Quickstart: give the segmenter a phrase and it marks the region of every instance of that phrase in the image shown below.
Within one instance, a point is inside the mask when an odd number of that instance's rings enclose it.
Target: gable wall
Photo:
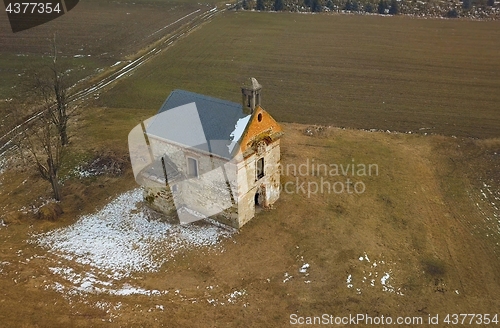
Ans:
[[[240,149],[242,153],[247,153],[249,148],[253,147],[254,142],[256,138],[262,137],[264,135],[270,135],[282,132],[280,125],[263,109],[259,105],[255,110],[251,118],[248,126],[241,139],[240,144]],[[258,121],[259,113],[261,116],[261,122]]]
[[[239,182],[238,187],[239,191],[238,206],[238,227],[242,226],[255,216],[255,194],[258,193],[261,195],[259,199],[260,206],[264,207],[268,207],[278,200],[280,193],[280,172],[279,168],[280,158],[280,142],[277,140],[265,146],[267,148],[260,154],[254,153],[246,158],[238,173]],[[257,179],[256,172],[256,163],[260,157],[264,157],[264,177]]]

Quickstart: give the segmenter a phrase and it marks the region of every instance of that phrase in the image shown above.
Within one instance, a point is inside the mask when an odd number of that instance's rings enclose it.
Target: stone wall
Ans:
[[[176,216],[176,208],[174,204],[174,201],[172,192],[164,186],[159,186],[155,187],[149,186],[144,188],[144,200],[148,206],[157,211],[164,213],[169,216]]]
[[[279,170],[280,156],[280,144],[279,140],[261,146],[252,154],[239,163],[233,163],[221,158],[185,149],[174,144],[168,143],[158,139],[150,138],[153,154],[158,159],[167,154],[181,174],[177,181],[169,181],[172,192],[160,184],[145,188],[145,201],[154,209],[170,215],[178,208],[185,207],[211,217],[225,224],[239,228],[255,216],[255,196],[257,193],[260,206],[267,207],[274,203],[279,197],[280,191],[280,174]],[[187,157],[195,158],[198,162],[198,177],[187,177]],[[264,157],[264,176],[258,180],[256,170],[257,159]]]

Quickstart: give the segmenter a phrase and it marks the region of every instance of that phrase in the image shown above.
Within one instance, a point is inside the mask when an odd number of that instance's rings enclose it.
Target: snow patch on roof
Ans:
[[[235,126],[235,129],[231,132],[230,137],[231,142],[228,146],[229,151],[231,154],[235,146],[241,138],[244,131],[250,119],[251,115],[248,115],[238,120]]]

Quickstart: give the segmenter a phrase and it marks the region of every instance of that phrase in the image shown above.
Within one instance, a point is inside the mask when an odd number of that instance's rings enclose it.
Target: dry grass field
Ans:
[[[82,1],[70,12],[55,20],[32,29],[17,33],[12,33],[6,14],[0,15],[0,73],[2,77],[0,81],[0,108],[7,105],[3,100],[17,95],[16,88],[21,83],[26,69],[36,69],[45,64],[52,52],[51,43],[55,34],[61,65],[71,70],[70,75],[73,82],[92,75],[120,61],[125,62],[138,52],[169,34],[181,24],[186,23],[196,10],[203,12],[212,8],[215,2],[206,1],[202,4],[196,1],[122,1],[118,2],[89,0]]]
[[[404,17],[357,16],[347,15],[318,15],[239,12],[229,13],[198,31],[134,75],[106,94],[102,102],[102,106],[157,109],[171,90],[177,88],[208,94],[240,102],[236,87],[248,76],[256,77],[264,87],[264,103],[280,121],[325,124],[357,128],[391,130],[478,137],[495,137],[500,135],[500,114],[498,110],[500,81],[500,42],[500,21],[485,22],[433,19],[429,20]]]
[[[203,1],[203,5],[199,2],[190,0],[182,1],[149,1],[145,0],[131,1],[106,1],[89,0],[81,2],[72,10],[58,19],[29,30],[13,34],[5,14],[0,16],[0,47],[2,54],[7,53],[27,55],[33,55],[50,54],[51,49],[49,42],[55,32],[60,42],[59,46],[64,55],[79,55],[96,57],[102,60],[111,60],[121,59],[156,41],[163,34],[155,32],[186,15],[198,9],[206,7],[211,8],[215,2]]]
[[[50,186],[22,164],[7,163],[8,169],[0,173],[0,256],[0,327],[290,327],[290,314],[309,316],[322,314],[420,317],[425,324],[429,315],[440,314],[440,328],[446,313],[497,313],[500,306],[500,162],[499,71],[498,22],[423,20],[400,17],[282,14],[229,12],[196,30],[94,100],[70,127],[74,136],[65,154],[62,214],[57,220],[38,220],[36,210],[50,198]],[[252,75],[264,85],[263,107],[283,123],[282,165],[311,164],[377,164],[378,173],[366,176],[350,172],[336,176],[312,169],[305,176],[284,171],[281,182],[292,186],[270,210],[263,210],[239,231],[214,232],[201,223],[182,229],[155,215],[147,216],[140,203],[136,206],[130,191],[137,187],[127,163],[121,173],[84,176],[80,167],[98,157],[111,161],[127,159],[127,134],[135,125],[154,114],[172,89],[181,88],[239,102],[239,82]],[[363,193],[304,192],[294,186],[313,186],[325,181],[346,186],[362,182],[366,188]],[[133,254],[145,254],[148,265],[125,272],[118,270],[130,262],[111,263],[123,249],[122,257],[135,261]],[[173,238],[154,235],[167,226]],[[72,236],[49,244],[49,236]],[[391,130],[391,133],[363,131],[356,128]],[[81,247],[74,253],[76,243],[98,247]],[[155,245],[150,254],[143,245]]]
[[[172,256],[166,251],[162,256],[168,258],[157,272],[137,272],[116,280],[108,288],[127,286],[159,293],[151,295],[111,295],[104,293],[78,291],[85,283],[77,277],[93,274],[100,278],[104,273],[88,265],[82,265],[58,253],[32,243],[35,234],[74,224],[79,215],[96,212],[117,195],[135,187],[130,170],[118,177],[104,176],[68,180],[64,187],[66,195],[61,204],[65,214],[56,222],[35,220],[29,212],[10,221],[8,226],[0,228],[0,287],[1,321],[6,327],[121,326],[208,327],[283,327],[289,325],[289,315],[293,313],[305,316],[326,313],[341,315],[365,313],[371,316],[407,316],[427,318],[429,314],[464,313],[494,313],[500,306],[499,258],[500,254],[498,224],[487,219],[500,214],[474,185],[483,180],[489,166],[475,164],[471,169],[461,162],[473,155],[484,164],[484,155],[500,146],[500,141],[471,141],[438,136],[419,136],[327,128],[313,136],[303,135],[307,125],[284,124],[286,135],[283,139],[283,165],[311,162],[329,164],[378,164],[378,175],[331,176],[318,172],[296,177],[290,172],[282,177],[284,183],[319,183],[321,178],[332,183],[350,181],[365,183],[366,192],[358,194],[316,193],[309,197],[302,192],[284,193],[274,209],[262,212],[239,232],[222,240],[217,247],[184,248]],[[87,126],[89,144],[95,144],[108,132],[107,140],[102,146],[114,149],[117,155],[126,153],[125,135],[107,124],[112,121],[123,127],[133,127],[133,110],[95,110],[92,122],[103,121],[99,127]],[[44,186],[34,175],[24,181],[15,169],[1,175],[3,210],[19,203],[35,204]],[[498,189],[490,185],[491,197],[500,197]],[[57,268],[69,270],[63,275]],[[115,130],[105,132],[105,126]]]

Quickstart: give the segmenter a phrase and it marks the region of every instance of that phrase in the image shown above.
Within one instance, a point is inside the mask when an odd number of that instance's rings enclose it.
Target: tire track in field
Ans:
[[[149,35],[148,38],[162,31],[167,28],[180,22],[187,18],[192,18],[188,22],[182,25],[169,36],[163,40],[159,42],[157,46],[147,52],[132,60],[128,64],[114,72],[105,76],[90,86],[80,90],[69,96],[68,104],[80,101],[82,102],[99,91],[122,78],[127,76],[143,64],[155,57],[157,54],[171,46],[174,42],[187,35],[193,30],[202,24],[210,20],[216,15],[233,7],[218,9],[216,6],[211,9],[203,12],[198,9],[184,16]],[[43,113],[40,111],[27,119],[22,123],[16,126],[2,136],[0,136],[0,156],[4,155],[12,146],[14,137],[20,134],[22,128],[27,128],[28,124],[32,123]]]

